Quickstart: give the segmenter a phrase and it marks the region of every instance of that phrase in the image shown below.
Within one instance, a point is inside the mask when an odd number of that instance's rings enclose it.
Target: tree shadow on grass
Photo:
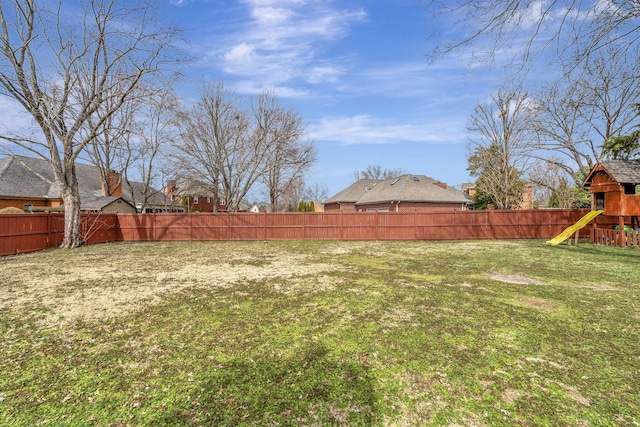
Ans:
[[[374,378],[369,367],[357,360],[348,361],[334,357],[323,345],[312,345],[293,357],[285,359],[268,357],[253,361],[237,359],[223,365],[214,366],[200,378],[200,395],[191,397],[190,407],[175,408],[163,421],[169,425],[379,425],[378,400]]]

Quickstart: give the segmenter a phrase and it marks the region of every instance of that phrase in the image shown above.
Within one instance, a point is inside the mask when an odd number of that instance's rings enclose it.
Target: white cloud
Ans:
[[[252,79],[263,86],[292,86],[294,81],[302,81],[313,84],[336,82],[348,67],[331,63],[342,59],[327,60],[325,56],[331,43],[348,35],[353,24],[366,18],[366,11],[359,9],[338,9],[329,1],[283,0],[245,0],[240,2],[246,6],[247,19],[240,24],[236,24],[236,30],[226,34],[223,39],[215,40],[215,45],[227,47],[213,50],[204,55],[204,60],[213,67],[220,68],[229,75]]]
[[[226,69],[237,74],[242,74],[242,69],[254,69],[256,61],[255,47],[244,42],[231,48],[224,56],[224,60],[226,65]]]
[[[465,129],[464,122],[458,123],[456,119],[450,120],[432,119],[431,123],[399,123],[394,120],[379,119],[366,114],[362,114],[349,117],[323,117],[319,122],[308,127],[308,136],[312,139],[318,141],[332,141],[347,144],[389,144],[401,142],[418,142],[435,143],[458,142],[465,139]]]
[[[301,98],[306,97],[309,95],[308,91],[302,89],[298,89],[286,86],[272,85],[265,85],[258,83],[253,80],[242,80],[234,82],[234,86],[238,93],[257,95],[266,90],[278,94],[278,96],[285,98]]]
[[[318,65],[312,67],[308,70],[307,81],[313,84],[317,84],[324,83],[328,82],[333,83],[337,82],[340,76],[344,73],[344,69],[340,67],[333,66],[329,65]]]
[[[292,11],[280,7],[277,8],[270,6],[268,7],[256,7],[251,11],[251,15],[258,25],[267,27],[281,25],[286,25],[287,21],[292,18]]]

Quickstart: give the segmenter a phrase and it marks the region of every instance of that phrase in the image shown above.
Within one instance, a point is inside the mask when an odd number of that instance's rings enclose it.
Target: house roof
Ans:
[[[59,198],[60,193],[53,183],[53,173],[51,167],[47,161],[23,156],[9,156],[0,159],[0,195],[5,196],[23,197],[26,196],[37,198]]]
[[[336,203],[343,203],[348,202],[355,203],[366,193],[382,181],[370,179],[362,179],[357,181],[335,195],[324,201],[325,204]]]
[[[640,159],[633,159],[631,160],[609,160],[600,162],[594,166],[585,180],[584,186],[589,186],[593,176],[596,171],[604,169],[609,175],[619,183],[626,184],[640,184]]]
[[[0,196],[57,199],[62,199],[60,190],[56,187],[53,171],[48,161],[43,159],[24,156],[11,156],[0,159]],[[76,174],[78,182],[82,209],[94,209],[88,206],[107,205],[119,197],[108,197],[102,196],[102,185],[98,168],[91,165],[76,163]],[[138,182],[122,183],[122,197],[128,204],[140,204],[144,197],[144,185]],[[148,187],[148,203],[154,205],[171,205],[172,201],[159,191]]]
[[[170,199],[161,191],[149,186],[145,190],[145,185],[140,182],[123,182],[123,198],[129,202],[138,206],[141,206],[144,200],[144,195],[147,194],[146,204],[150,206],[164,206],[171,205],[175,203]]]
[[[119,200],[123,201],[128,204],[134,209],[136,208],[129,202],[121,197],[107,196],[100,196],[102,197],[87,199],[83,199],[81,202],[81,210],[102,210],[109,205]]]
[[[368,204],[398,202],[443,203],[469,203],[469,197],[462,192],[424,175],[407,175],[385,180],[360,180],[341,192],[327,200],[324,204],[340,202],[352,202],[356,204]]]
[[[196,179],[192,178],[185,178],[175,182],[175,189],[173,192],[174,195],[181,196],[214,197],[214,193],[210,185],[206,183]]]

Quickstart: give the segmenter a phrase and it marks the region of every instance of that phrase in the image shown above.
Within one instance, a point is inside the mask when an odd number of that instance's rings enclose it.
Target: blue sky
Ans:
[[[352,0],[348,1],[312,0],[176,0],[164,5],[164,12],[182,28],[188,43],[186,48],[195,60],[186,68],[187,78],[180,87],[182,97],[196,96],[189,92],[203,79],[219,80],[243,94],[255,94],[266,88],[274,91],[282,103],[298,111],[305,119],[308,137],[316,143],[318,160],[306,181],[326,185],[331,196],[353,182],[353,172],[374,163],[389,168],[401,168],[409,173],[423,174],[456,186],[470,180],[466,168],[467,118],[478,103],[485,102],[498,85],[499,73],[494,69],[477,68],[460,54],[431,64],[426,57],[436,41],[431,37],[433,26],[442,23],[432,22],[417,0]]]
[[[498,86],[503,74],[496,69],[473,63],[468,52],[459,51],[454,55],[430,64],[426,55],[433,49],[436,39],[432,37],[435,26],[444,29],[443,38],[449,37],[451,32],[465,29],[432,20],[418,0],[165,0],[156,3],[163,18],[183,29],[184,48],[191,60],[182,67],[184,78],[176,88],[186,104],[196,102],[197,88],[204,80],[221,81],[243,95],[257,94],[266,89],[273,91],[284,105],[296,110],[304,117],[308,138],[316,144],[318,160],[308,175],[306,183],[326,186],[330,197],[352,183],[354,172],[375,164],[392,169],[400,168],[409,173],[427,175],[455,186],[470,181],[466,168],[467,120],[476,105],[487,101]],[[20,112],[15,101],[0,96],[0,124],[7,128],[29,128],[30,119]]]

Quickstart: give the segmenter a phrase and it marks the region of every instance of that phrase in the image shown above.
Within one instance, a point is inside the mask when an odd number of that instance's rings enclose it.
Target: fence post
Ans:
[[[47,242],[46,247],[49,248],[51,247],[51,231],[52,223],[51,216],[51,212],[47,212]]]
[[[307,216],[306,218],[307,211],[303,212],[303,236],[302,238],[306,240],[306,226]]]

